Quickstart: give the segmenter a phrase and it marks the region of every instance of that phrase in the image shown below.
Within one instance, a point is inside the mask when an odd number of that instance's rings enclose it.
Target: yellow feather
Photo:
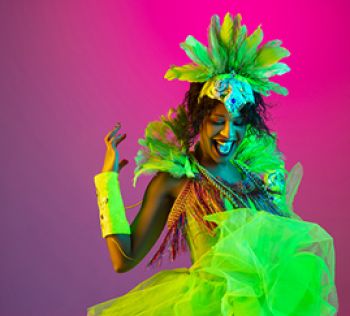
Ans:
[[[281,59],[290,55],[290,52],[286,49],[282,47],[276,46],[269,46],[263,45],[265,46],[261,47],[257,53],[257,56],[255,61],[255,65],[258,66],[268,66],[273,64],[277,62]]]
[[[233,26],[234,26],[232,17],[230,13],[227,13],[224,18],[220,32],[220,37],[222,42],[228,50],[232,43],[233,31]]]
[[[182,81],[195,82],[203,82],[208,80],[211,76],[212,75],[210,71],[205,67],[201,66],[191,63],[192,64],[187,64],[180,67],[178,66],[171,66],[171,67],[166,73],[164,77],[166,79],[170,80],[177,79]]]

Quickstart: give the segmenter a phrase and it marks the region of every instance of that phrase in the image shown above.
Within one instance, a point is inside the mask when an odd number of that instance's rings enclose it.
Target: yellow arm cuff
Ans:
[[[99,207],[100,217],[100,223],[102,235],[103,238],[112,234],[131,234],[130,227],[125,214],[125,209],[120,190],[117,172],[103,172],[98,174],[94,177],[94,181],[96,189],[97,202]]]

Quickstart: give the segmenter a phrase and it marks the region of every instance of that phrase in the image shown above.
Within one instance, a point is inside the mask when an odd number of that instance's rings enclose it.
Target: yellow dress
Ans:
[[[187,220],[187,239],[192,261],[192,267],[161,271],[137,286],[125,295],[91,307],[88,311],[88,316],[97,315],[201,315],[213,315],[258,316],[277,315],[304,316],[335,315],[337,307],[337,299],[334,281],[334,258],[332,237],[317,224],[270,214],[266,212],[252,209],[232,209],[230,203],[225,199],[226,211],[205,216],[205,220],[217,223],[216,236],[210,236],[189,213]]]

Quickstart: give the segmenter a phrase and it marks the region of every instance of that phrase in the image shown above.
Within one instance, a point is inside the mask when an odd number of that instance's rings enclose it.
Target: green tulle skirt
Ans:
[[[254,212],[248,208],[207,215],[206,219],[217,223],[217,242],[189,268],[183,268],[159,272],[137,286],[125,295],[94,306],[88,309],[88,315],[182,315],[221,315],[250,316],[281,315],[306,316],[335,315],[337,308],[337,296],[334,281],[334,251],[332,237],[317,224],[273,215],[266,212]]]

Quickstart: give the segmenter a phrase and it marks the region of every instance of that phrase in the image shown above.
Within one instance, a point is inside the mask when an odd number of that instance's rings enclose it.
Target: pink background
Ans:
[[[206,43],[206,31],[211,15],[217,12],[222,19],[226,12],[241,13],[250,33],[261,23],[267,40],[280,38],[293,55],[285,60],[293,71],[278,80],[290,90],[288,98],[272,96],[268,102],[278,105],[272,110],[273,120],[270,125],[279,133],[280,147],[285,154],[288,168],[300,160],[306,172],[296,202],[298,213],[306,220],[317,222],[334,237],[337,257],[336,278],[340,301],[340,315],[350,315],[349,293],[350,289],[348,241],[349,237],[349,113],[350,84],[349,79],[349,4],[346,0],[318,1],[251,1],[182,1],[67,1],[4,1],[0,2],[1,43],[0,73],[1,123],[1,257],[0,302],[2,315],[84,315],[87,307],[122,294],[156,271],[145,270],[146,260],[128,274],[116,274],[112,269],[105,244],[100,235],[93,177],[102,167],[105,148],[103,138],[117,120],[122,122],[122,131],[129,135],[120,148],[121,156],[131,161],[120,175],[125,204],[129,205],[140,200],[149,177],[142,177],[136,189],[132,189],[133,159],[138,149],[137,139],[142,137],[146,124],[181,102],[188,83],[168,82],[162,78],[170,63],[181,65],[189,61],[178,45],[189,33]],[[166,264],[163,268],[172,268],[190,264],[186,256],[172,264]],[[137,210],[130,210],[128,216],[131,221]]]

